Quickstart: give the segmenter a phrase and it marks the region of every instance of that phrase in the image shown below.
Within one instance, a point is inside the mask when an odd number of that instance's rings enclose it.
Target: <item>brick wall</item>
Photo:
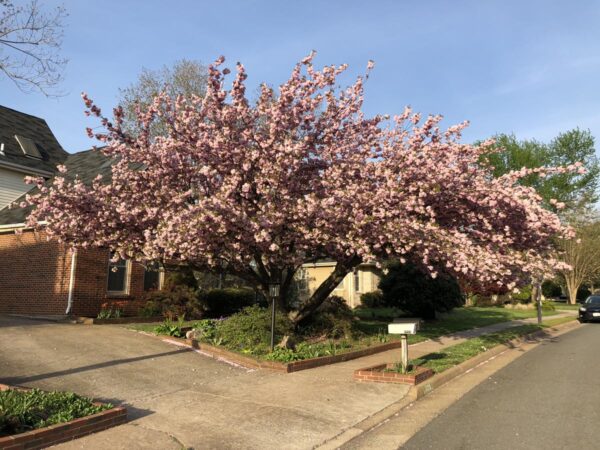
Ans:
[[[64,314],[67,306],[71,264],[71,254],[66,246],[47,240],[43,232],[25,231],[19,235],[13,232],[0,234],[0,313],[52,315]],[[144,268],[140,264],[131,263],[131,273],[129,295],[116,297],[109,296],[107,292],[108,262],[109,255],[107,250],[93,249],[78,250],[76,265],[72,314],[79,316],[96,317],[104,302],[119,301],[120,306],[124,307],[126,315],[135,315],[140,305],[139,300],[143,294]]]

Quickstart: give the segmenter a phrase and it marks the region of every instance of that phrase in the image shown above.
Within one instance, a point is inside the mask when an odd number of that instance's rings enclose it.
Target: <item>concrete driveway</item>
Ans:
[[[61,324],[0,316],[0,382],[50,390],[70,390],[80,394],[128,406],[132,420],[127,424],[59,446],[63,448],[159,449],[202,448],[310,448],[332,437],[403,397],[409,391],[404,385],[360,384],[352,381],[352,370],[363,362],[352,361],[291,374],[282,374],[259,370],[250,370],[214,360],[192,351],[116,326],[96,326]]]

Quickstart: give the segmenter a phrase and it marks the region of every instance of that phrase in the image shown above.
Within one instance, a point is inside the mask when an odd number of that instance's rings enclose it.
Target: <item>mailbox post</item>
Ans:
[[[420,319],[395,319],[393,323],[388,324],[388,334],[401,334],[401,362],[403,370],[407,370],[408,366],[408,349],[407,334],[416,334],[419,328]]]

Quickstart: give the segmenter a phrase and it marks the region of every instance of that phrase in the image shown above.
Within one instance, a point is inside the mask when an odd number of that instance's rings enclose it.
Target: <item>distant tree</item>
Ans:
[[[533,140],[526,140],[520,141],[513,135],[502,134],[495,136],[495,152],[486,154],[483,159],[494,167],[493,172],[496,178],[511,171],[518,171],[525,167],[531,169],[546,167],[566,166],[580,162],[586,171],[562,173],[555,173],[549,176],[533,173],[520,179],[521,184],[535,188],[547,208],[557,212],[556,204],[564,203],[563,215],[586,209],[598,201],[598,188],[600,180],[600,164],[595,154],[594,139],[589,131],[577,128],[560,134],[548,144]]]
[[[561,270],[561,273],[565,280],[569,296],[569,303],[574,304],[577,302],[579,289],[585,284],[597,279],[600,275],[600,221],[596,220],[595,221],[581,223],[575,226],[576,230],[576,239],[560,239],[558,243],[562,253],[563,261],[569,265],[570,269]]]
[[[120,105],[123,109],[124,115],[124,129],[134,134],[139,134],[142,127],[138,120],[138,111],[145,111],[151,106],[158,95],[164,93],[174,102],[181,96],[189,101],[195,96],[203,97],[205,95],[208,76],[207,67],[200,62],[186,59],[182,59],[175,62],[172,67],[164,66],[158,70],[143,68],[136,82],[125,88],[120,90]],[[163,120],[158,120],[153,123],[151,132],[153,136],[163,136],[167,134],[167,128]]]
[[[25,92],[38,91],[48,96],[58,94],[54,90],[63,79],[63,70],[67,60],[59,55],[63,37],[64,21],[67,16],[66,9],[61,6],[55,8],[48,12],[44,12],[37,0],[33,0],[23,6],[16,6],[9,0],[0,0],[0,71],[9,79],[14,82],[19,89]]]

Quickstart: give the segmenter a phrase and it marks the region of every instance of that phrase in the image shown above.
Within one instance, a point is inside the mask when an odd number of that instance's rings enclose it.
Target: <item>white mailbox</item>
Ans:
[[[388,324],[388,334],[414,334],[418,331],[419,327],[420,320],[416,319],[395,319],[393,323]]]

